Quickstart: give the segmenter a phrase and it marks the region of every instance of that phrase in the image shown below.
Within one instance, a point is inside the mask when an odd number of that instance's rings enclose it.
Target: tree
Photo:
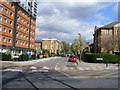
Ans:
[[[71,50],[75,55],[79,57],[79,60],[81,60],[81,54],[83,50],[83,39],[81,35],[77,38],[75,38],[75,39],[71,46]]]
[[[64,41],[61,42],[63,46],[63,50],[61,50],[65,53],[68,53],[70,49],[70,46]]]
[[[114,35],[115,36],[111,35],[101,35],[103,36],[99,36],[98,39],[98,45],[102,50],[104,52],[109,53],[111,51],[115,51],[113,50],[118,49],[118,37]]]

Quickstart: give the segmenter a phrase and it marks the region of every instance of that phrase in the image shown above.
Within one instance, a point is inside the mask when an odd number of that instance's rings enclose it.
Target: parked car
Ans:
[[[65,54],[60,55],[63,57],[67,57],[67,55]]]
[[[76,57],[74,56],[70,56],[68,60],[70,62],[76,62]]]

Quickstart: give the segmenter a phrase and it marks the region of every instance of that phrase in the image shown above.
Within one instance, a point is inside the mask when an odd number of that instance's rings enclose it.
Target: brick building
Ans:
[[[112,22],[108,24],[101,27],[96,27],[98,26],[95,27],[94,36],[94,52],[100,52],[98,53],[104,52],[108,52],[108,50],[112,51],[113,52],[120,52],[119,46],[120,48],[120,42],[119,44],[120,40],[119,33],[120,35],[119,31],[120,33],[120,22],[115,21],[113,22]]]
[[[32,1],[34,2],[29,2],[26,0],[26,4],[25,4],[22,2],[8,2],[7,0],[4,2],[0,2],[0,43],[1,41],[0,46],[1,46],[0,48],[0,52],[8,52],[8,51],[12,52],[12,54],[20,53],[24,53],[33,52],[35,48],[34,46],[35,42],[36,23],[36,14],[37,4],[35,0]],[[34,6],[33,5],[34,3]],[[33,9],[34,8],[34,11]]]
[[[50,51],[50,53],[54,53],[57,54],[58,53],[60,49],[59,44],[60,46],[59,42],[60,43],[57,39],[43,39],[42,42],[42,49],[45,49]]]

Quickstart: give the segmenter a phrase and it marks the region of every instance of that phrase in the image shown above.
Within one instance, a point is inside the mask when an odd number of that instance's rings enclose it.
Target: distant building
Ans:
[[[42,41],[40,40],[36,40],[35,43],[35,47],[36,53],[42,53]]]
[[[120,36],[119,31],[120,33],[120,22],[115,21],[113,22],[112,22],[108,24],[101,27],[96,27],[98,26],[95,27],[94,36],[94,52],[99,52],[97,53],[106,52],[104,51],[108,52],[106,49],[107,47],[108,49],[112,47],[112,50],[110,51],[115,52],[119,52],[120,50],[118,47],[120,46],[120,38],[117,38]],[[106,45],[106,48],[103,48],[102,42],[103,43]],[[109,43],[106,43],[107,42]]]
[[[37,10],[36,12],[37,6],[36,0],[32,0],[32,2],[27,1],[29,0],[25,0],[25,2],[24,3],[19,0],[18,1],[20,2],[15,2],[15,0],[1,0],[5,2],[1,2],[0,0],[0,38],[1,36],[0,41],[0,52],[5,52],[9,51],[12,52],[13,55],[17,53],[26,53],[30,52],[32,53],[35,49],[34,45],[35,43],[36,24],[36,16]],[[10,1],[12,2],[7,2]]]
[[[58,53],[60,48],[59,45],[59,41],[56,39],[43,39],[42,42],[42,49],[45,49],[50,51],[50,53],[54,53],[57,54]]]

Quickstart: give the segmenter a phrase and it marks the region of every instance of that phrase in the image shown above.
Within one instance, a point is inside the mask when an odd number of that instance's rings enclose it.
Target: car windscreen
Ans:
[[[70,58],[75,58],[75,56],[70,56]]]

